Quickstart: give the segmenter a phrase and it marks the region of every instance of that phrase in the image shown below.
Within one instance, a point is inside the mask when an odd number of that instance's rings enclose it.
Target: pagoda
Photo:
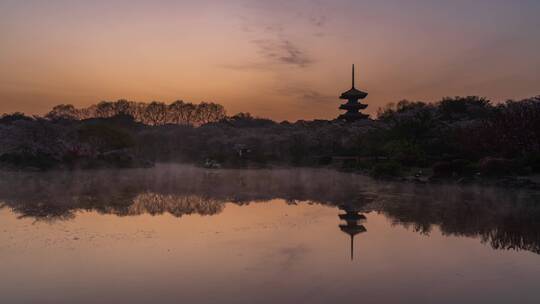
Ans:
[[[340,224],[339,226],[340,230],[344,232],[350,236],[350,257],[352,261],[354,258],[354,237],[359,234],[368,231],[361,223],[365,221],[366,219],[365,215],[359,213],[358,209],[348,206],[339,206],[341,210],[345,211],[345,214],[339,214],[339,218],[347,224]]]
[[[367,98],[368,93],[359,90],[355,88],[355,67],[353,63],[352,70],[352,88],[349,90],[341,94],[340,99],[347,100],[347,103],[340,105],[339,109],[348,111],[337,118],[340,119],[345,120],[348,122],[352,122],[363,119],[368,119],[369,115],[361,113],[360,111],[365,109],[369,106],[358,101]]]

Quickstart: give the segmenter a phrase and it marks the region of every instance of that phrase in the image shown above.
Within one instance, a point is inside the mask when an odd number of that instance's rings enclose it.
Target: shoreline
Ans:
[[[406,168],[407,173],[394,176],[384,176],[374,177],[368,172],[364,170],[345,168],[330,165],[324,166],[296,166],[275,164],[260,166],[246,165],[248,166],[225,166],[217,168],[211,167],[206,167],[200,164],[173,162],[157,162],[149,166],[127,167],[110,167],[80,168],[53,168],[45,170],[31,167],[25,168],[0,168],[0,173],[52,174],[53,173],[63,174],[73,172],[87,172],[145,170],[158,170],[162,167],[179,166],[189,167],[217,173],[221,171],[242,170],[252,171],[265,170],[327,170],[341,173],[358,175],[364,178],[369,178],[381,182],[394,182],[421,185],[442,185],[440,184],[463,186],[475,186],[517,189],[540,190],[540,175],[536,174],[524,176],[520,175],[482,176],[478,174],[465,176],[456,175],[449,177],[435,177],[431,172],[431,175],[425,174],[419,175],[410,173],[416,171],[422,171],[422,168]]]

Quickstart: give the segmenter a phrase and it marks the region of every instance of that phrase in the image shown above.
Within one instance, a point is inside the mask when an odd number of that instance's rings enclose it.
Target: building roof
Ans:
[[[354,87],[349,90],[341,94],[340,99],[363,99],[367,97],[368,93],[361,91]]]
[[[367,108],[368,106],[367,104],[363,104],[358,102],[354,102],[354,103],[347,102],[339,107],[339,109],[346,110],[362,110]]]
[[[353,63],[352,70],[352,88],[349,90],[341,94],[340,99],[363,99],[367,97],[368,93],[359,90],[355,88],[355,67]]]

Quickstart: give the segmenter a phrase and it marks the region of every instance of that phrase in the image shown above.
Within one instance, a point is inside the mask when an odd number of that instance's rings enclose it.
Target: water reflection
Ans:
[[[339,217],[342,220],[347,224],[340,224],[339,227],[342,231],[350,236],[350,257],[352,261],[354,258],[354,237],[359,234],[367,231],[367,229],[360,223],[365,221],[366,219],[365,215],[361,214],[353,207],[343,206],[339,208],[345,212],[345,214],[340,214]]]
[[[162,165],[152,169],[105,171],[30,173],[0,173],[0,208],[8,208],[22,218],[28,217],[41,221],[60,221],[73,219],[79,211],[92,211],[120,216],[134,216],[144,214],[158,215],[166,213],[179,217],[190,214],[211,215],[219,214],[227,202],[244,205],[276,199],[282,199],[291,204],[306,202],[336,207],[345,212],[338,216],[342,221],[339,228],[351,237],[351,258],[353,258],[354,236],[366,231],[362,223],[365,212],[379,212],[391,219],[394,224],[404,226],[427,236],[435,225],[446,235],[477,237],[495,249],[526,250],[540,254],[540,213],[539,194],[531,191],[442,185],[417,185],[374,181],[365,177],[326,170],[304,169],[260,170],[229,170],[211,171],[185,166],[168,166]]]

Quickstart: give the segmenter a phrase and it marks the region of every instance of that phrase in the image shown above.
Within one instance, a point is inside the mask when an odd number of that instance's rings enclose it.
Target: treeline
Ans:
[[[19,113],[0,117],[0,166],[49,168],[68,165],[68,167],[91,167],[113,164],[124,167],[157,162],[173,162],[196,163],[212,167],[234,167],[284,165],[303,166],[333,166],[366,172],[374,176],[429,175],[436,177],[471,177],[493,175],[522,175],[540,173],[540,97],[494,104],[485,98],[472,96],[445,98],[437,102],[403,101],[389,105],[379,110],[376,118],[349,123],[339,120],[321,120],[278,123],[268,119],[257,118],[245,113],[227,117],[222,106],[210,103],[196,105],[179,101],[169,105],[161,103],[106,102],[83,109],[62,105],[56,107],[44,117],[29,117]]]
[[[383,109],[379,110],[378,119],[390,127],[386,135],[387,144],[399,142],[413,150],[417,149],[422,153],[429,155],[444,155],[457,156],[468,159],[474,159],[486,156],[494,156],[504,158],[529,157],[538,157],[540,152],[540,96],[517,101],[510,100],[506,102],[494,105],[486,98],[473,96],[465,97],[445,98],[438,102],[433,103],[402,101],[394,105],[392,104]]]
[[[155,101],[149,103],[129,101],[124,99],[114,102],[108,101],[104,101],[86,108],[77,108],[69,104],[63,104],[55,106],[45,117],[52,120],[81,120],[95,118],[109,118],[122,115],[131,116],[137,122],[153,126],[169,124],[196,126],[218,121],[226,117],[226,113],[223,106],[215,103],[209,103],[203,102],[199,104],[195,104],[179,100],[169,104]]]

